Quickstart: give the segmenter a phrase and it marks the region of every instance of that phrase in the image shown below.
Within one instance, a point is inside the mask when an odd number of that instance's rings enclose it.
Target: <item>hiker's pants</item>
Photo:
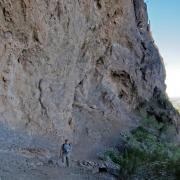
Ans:
[[[69,154],[65,153],[63,153],[62,157],[62,161],[63,163],[66,162],[66,166],[69,167],[69,162],[70,158]]]

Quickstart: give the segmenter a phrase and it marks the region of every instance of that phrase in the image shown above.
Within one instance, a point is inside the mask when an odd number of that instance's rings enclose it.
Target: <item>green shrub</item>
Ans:
[[[148,117],[143,115],[143,119],[139,126],[130,133],[121,134],[122,139],[125,143],[124,151],[120,154],[113,151],[106,152],[106,156],[108,156],[116,163],[120,165],[120,179],[151,179],[163,179],[161,180],[170,179],[180,179],[180,146],[174,142],[175,129],[173,125],[168,124],[158,123],[155,118],[151,116]]]

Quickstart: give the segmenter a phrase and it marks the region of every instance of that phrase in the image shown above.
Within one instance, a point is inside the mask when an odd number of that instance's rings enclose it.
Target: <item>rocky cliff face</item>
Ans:
[[[159,101],[159,97],[165,92],[165,72],[163,62],[151,36],[146,6],[143,0],[41,0],[0,0],[0,60],[1,64],[0,69],[0,122],[17,131],[23,131],[29,134],[37,136],[48,136],[57,137],[61,140],[68,137],[76,143],[81,142],[90,143],[95,150],[96,143],[100,142],[106,144],[115,140],[120,131],[133,126],[136,121],[133,111],[138,108],[145,107],[150,113],[154,113],[161,121],[163,116],[170,121],[177,121],[174,111],[169,104]]]

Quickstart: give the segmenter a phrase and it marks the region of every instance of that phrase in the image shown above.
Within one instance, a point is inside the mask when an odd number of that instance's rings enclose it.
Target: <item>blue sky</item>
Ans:
[[[167,77],[166,81],[167,87],[167,92],[170,97],[180,97],[180,0],[146,0],[148,8],[149,17],[151,26],[151,30],[153,34],[153,37],[157,45],[164,60],[165,65],[166,67]]]

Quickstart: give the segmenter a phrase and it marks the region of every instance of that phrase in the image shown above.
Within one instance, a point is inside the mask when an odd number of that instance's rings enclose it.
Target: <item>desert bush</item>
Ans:
[[[137,180],[144,179],[156,179],[161,180],[169,179],[167,180],[176,179],[180,179],[180,146],[174,141],[175,133],[175,128],[172,124],[160,123],[152,116],[148,116],[144,114],[142,116],[142,120],[139,126],[135,129],[128,133],[121,134],[121,138],[125,143],[124,151],[121,153],[117,153],[114,151],[110,151],[105,154],[110,157],[112,161],[120,165],[120,174],[119,178],[122,179],[139,179]]]

